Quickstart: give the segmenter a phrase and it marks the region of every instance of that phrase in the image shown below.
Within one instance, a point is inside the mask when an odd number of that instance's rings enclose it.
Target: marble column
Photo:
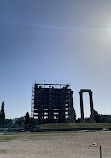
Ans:
[[[84,113],[83,100],[83,93],[81,92],[79,92],[80,96],[80,105],[81,117],[81,122],[84,122]]]
[[[90,116],[91,122],[95,122],[94,111],[93,105],[93,101],[92,92],[89,92],[90,102],[90,109],[91,115]]]

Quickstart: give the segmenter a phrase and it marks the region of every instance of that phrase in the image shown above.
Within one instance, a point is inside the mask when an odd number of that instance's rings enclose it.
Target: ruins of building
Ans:
[[[92,97],[93,92],[89,89],[81,89],[79,93],[80,95],[80,103],[81,117],[81,122],[84,122],[84,112],[83,99],[83,94],[84,92],[88,92],[89,93],[90,105],[90,114],[91,112],[90,118],[90,122],[93,122],[94,124],[95,120],[94,112],[93,103],[93,95]]]
[[[74,116],[73,99],[73,91],[71,90],[69,85],[65,84],[40,84],[35,83],[34,86],[33,88],[32,86],[32,99],[31,112],[31,116],[36,120],[38,124],[49,123],[57,123],[74,122]]]

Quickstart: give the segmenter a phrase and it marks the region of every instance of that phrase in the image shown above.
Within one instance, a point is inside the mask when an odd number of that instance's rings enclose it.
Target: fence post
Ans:
[[[102,148],[100,144],[100,158],[102,158]]]

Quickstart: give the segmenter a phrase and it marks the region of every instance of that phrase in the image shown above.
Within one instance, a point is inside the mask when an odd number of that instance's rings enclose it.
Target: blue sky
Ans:
[[[31,113],[31,96],[32,94],[31,89],[35,81],[41,81],[57,83],[61,82],[65,83],[69,82],[74,93],[74,106],[78,117],[80,117],[79,94],[78,95],[79,90],[84,88],[93,89],[94,108],[100,113],[105,114],[111,114],[111,74],[110,70],[111,66],[111,8],[110,10],[111,0],[92,0],[94,1],[86,0],[21,0],[0,0],[0,102],[5,101],[5,110],[7,118],[12,118],[24,116],[27,111]],[[84,96],[85,116],[89,116],[89,100],[87,92]]]

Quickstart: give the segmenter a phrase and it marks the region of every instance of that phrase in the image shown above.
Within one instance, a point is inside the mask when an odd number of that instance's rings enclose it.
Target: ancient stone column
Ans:
[[[90,105],[91,117],[90,115],[91,122],[95,122],[94,111],[93,105],[93,101],[92,92],[89,92],[90,100]]]
[[[80,105],[81,117],[81,122],[84,122],[84,113],[83,100],[83,93],[81,92],[79,92],[80,96]]]

